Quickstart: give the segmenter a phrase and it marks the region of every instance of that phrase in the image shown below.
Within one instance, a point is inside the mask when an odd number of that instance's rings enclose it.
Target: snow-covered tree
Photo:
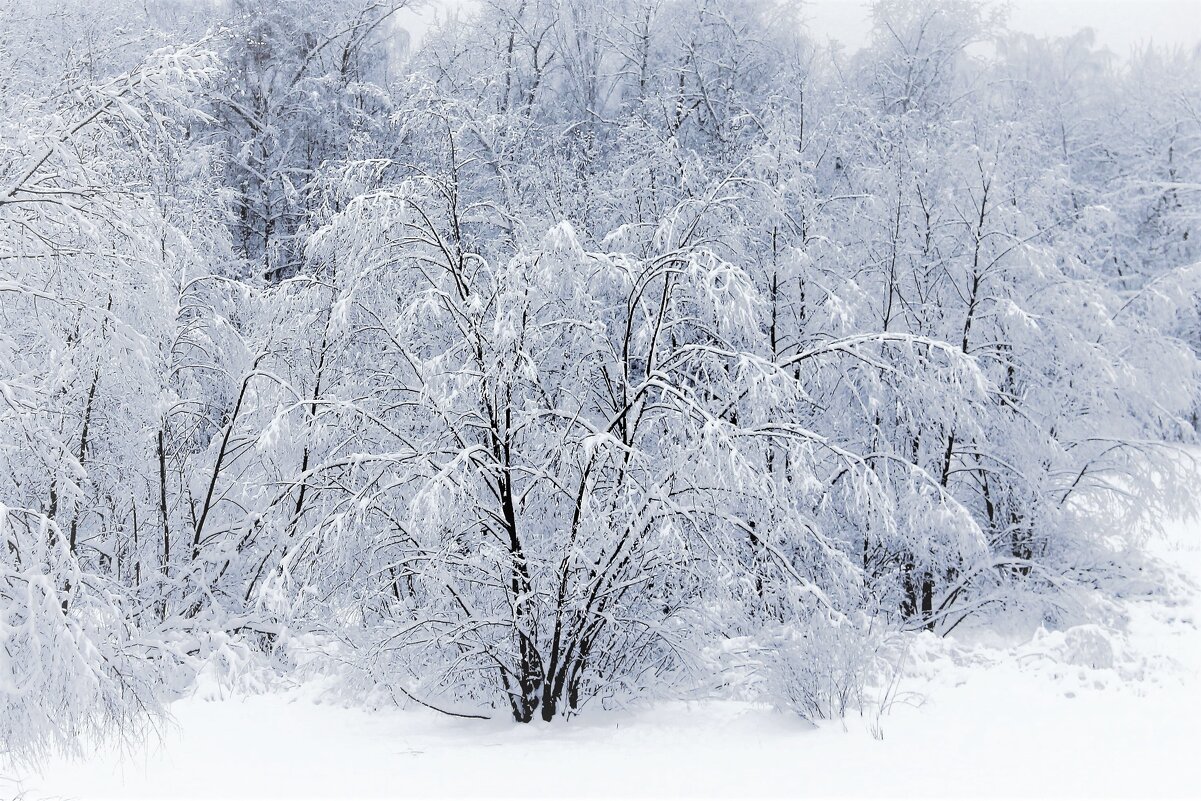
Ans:
[[[160,2],[118,7],[120,29],[98,28],[95,9],[16,2],[0,9],[0,249],[0,661],[0,740],[26,752],[135,719],[138,708],[154,709],[209,653],[234,646],[281,669],[341,671],[367,693],[470,716],[500,711],[519,721],[572,717],[587,706],[690,693],[752,694],[810,716],[841,714],[857,697],[879,631],[948,631],[1006,608],[1056,619],[1065,588],[1096,574],[1117,542],[1134,543],[1160,509],[1182,498],[1170,443],[1194,439],[1198,399],[1198,55],[1150,50],[1120,65],[1082,36],[1047,41],[1005,33],[1001,18],[969,2],[877,3],[871,45],[851,58],[807,40],[792,4],[767,0],[491,0],[436,25],[409,54],[404,2]]]

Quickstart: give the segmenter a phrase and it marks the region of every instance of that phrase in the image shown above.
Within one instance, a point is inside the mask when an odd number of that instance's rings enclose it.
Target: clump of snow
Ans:
[[[1115,662],[1114,648],[1112,640],[1116,633],[1101,626],[1089,624],[1073,627],[1063,632],[1049,633],[1044,636],[1047,644],[1056,650],[1059,658],[1064,663],[1098,669],[1113,669]]]

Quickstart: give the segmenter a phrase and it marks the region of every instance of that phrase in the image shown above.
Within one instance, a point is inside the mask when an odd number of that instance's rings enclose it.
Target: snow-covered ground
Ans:
[[[1167,568],[1149,566],[1142,586],[1135,584],[1103,623],[1056,632],[1037,631],[1019,644],[974,642],[966,635],[948,641],[920,640],[910,649],[906,674],[887,713],[818,726],[743,703],[674,704],[634,713],[596,713],[570,723],[548,726],[457,720],[420,709],[370,712],[321,703],[316,686],[236,698],[209,684],[173,706],[174,722],[155,744],[129,754],[109,749],[84,761],[53,760],[37,772],[3,768],[0,797],[45,798],[500,796],[505,797],[621,796],[1114,796],[1201,795],[1201,610],[1195,589],[1201,581],[1201,522],[1176,520],[1149,548]]]

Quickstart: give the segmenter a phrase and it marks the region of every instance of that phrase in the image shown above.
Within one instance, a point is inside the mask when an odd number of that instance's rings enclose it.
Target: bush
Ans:
[[[847,618],[819,612],[800,625],[790,624],[776,628],[764,644],[762,693],[779,709],[794,713],[809,721],[841,718],[850,710],[861,710],[867,705],[871,681],[885,664],[881,654],[884,639],[871,618],[861,613]]]

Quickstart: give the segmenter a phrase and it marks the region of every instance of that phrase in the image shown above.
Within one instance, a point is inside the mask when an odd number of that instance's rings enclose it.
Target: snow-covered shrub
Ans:
[[[139,636],[120,588],[82,572],[68,551],[62,530],[38,514],[0,505],[0,752],[17,759],[35,759],[50,749],[77,749],[87,738],[133,733],[152,715],[161,714],[164,678],[160,666],[164,659]]]
[[[763,699],[780,709],[813,721],[841,718],[849,712],[862,710],[874,700],[875,685],[886,656],[882,653],[884,638],[878,628],[880,623],[860,614],[847,617],[824,613],[814,613],[807,621],[778,626],[762,641],[762,670],[761,689]]]

